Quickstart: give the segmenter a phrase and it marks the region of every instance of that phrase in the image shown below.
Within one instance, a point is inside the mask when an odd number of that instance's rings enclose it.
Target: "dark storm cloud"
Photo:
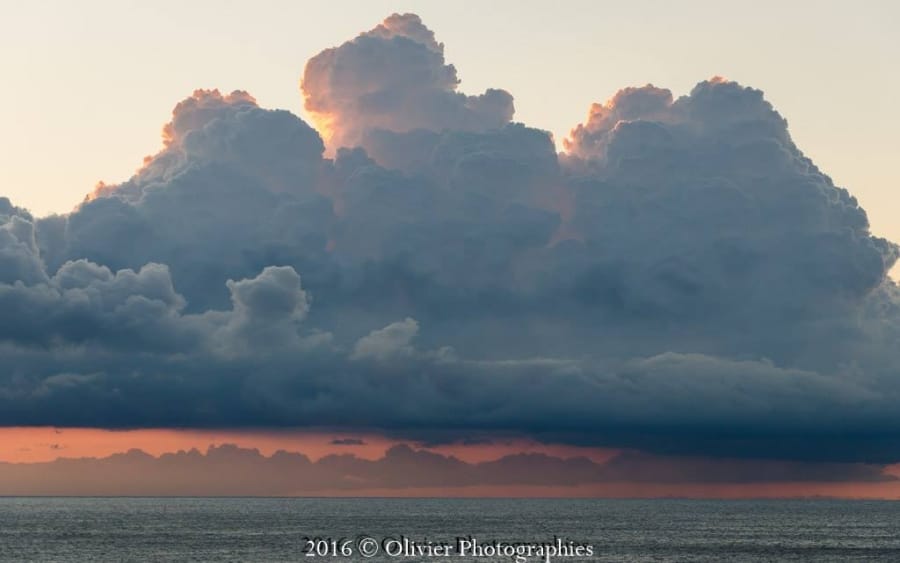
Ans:
[[[366,442],[364,440],[356,438],[342,438],[340,439],[336,438],[330,441],[330,445],[347,446],[357,446],[366,445]]]
[[[389,17],[381,26],[311,60],[303,82],[308,105],[330,122],[335,158],[328,159],[320,135],[292,113],[261,109],[249,94],[199,90],[175,107],[161,150],[124,184],[101,186],[70,215],[36,219],[0,198],[0,425],[119,426],[321,426],[369,428],[432,442],[511,432],[546,440],[642,449],[667,454],[884,462],[900,460],[900,300],[897,286],[885,276],[898,254],[896,245],[870,234],[865,212],[847,190],[836,186],[792,143],[785,121],[757,91],[718,78],[701,83],[681,99],[652,86],[623,90],[575,128],[559,156],[548,133],[510,122],[512,104],[483,115],[492,104],[456,92],[457,77],[431,32],[413,15]]]

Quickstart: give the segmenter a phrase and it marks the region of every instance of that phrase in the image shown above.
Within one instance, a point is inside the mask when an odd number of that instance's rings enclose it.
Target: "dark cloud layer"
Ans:
[[[523,433],[543,440],[637,448],[671,454],[883,462],[900,460],[900,291],[886,274],[899,255],[897,246],[870,233],[865,211],[848,191],[837,186],[792,143],[785,121],[758,91],[715,77],[680,98],[653,86],[624,89],[605,104],[595,104],[558,154],[548,133],[512,122],[512,97],[497,89],[476,97],[458,93],[456,70],[443,59],[443,47],[415,15],[394,15],[375,29],[311,59],[302,79],[307,108],[325,125],[331,158],[319,133],[290,112],[261,109],[249,94],[199,90],[176,106],[161,150],[124,184],[99,186],[72,214],[37,219],[0,198],[0,424],[117,427],[164,426],[327,426],[374,429],[425,440],[460,440],[491,432]]]

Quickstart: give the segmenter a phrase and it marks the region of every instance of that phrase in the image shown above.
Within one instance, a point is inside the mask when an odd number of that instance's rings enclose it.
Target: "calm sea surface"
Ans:
[[[508,555],[460,556],[456,537],[476,540],[481,547],[499,542],[503,544],[578,543],[593,546],[593,557],[554,557],[551,561],[569,562],[580,561],[900,561],[900,503],[840,501],[537,500],[352,499],[34,498],[0,498],[0,561],[329,561],[482,561],[514,561]],[[385,557],[385,549],[400,550],[404,536],[411,545],[450,544],[449,554]],[[324,539],[311,549],[338,550],[339,556],[305,556],[310,549],[305,537]],[[372,548],[373,540],[379,553],[366,560],[359,550]],[[532,556],[526,561],[543,561],[542,557]],[[341,548],[353,555],[340,556]]]

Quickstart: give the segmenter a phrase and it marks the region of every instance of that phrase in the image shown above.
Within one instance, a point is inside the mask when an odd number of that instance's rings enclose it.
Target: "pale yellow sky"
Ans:
[[[446,46],[447,59],[457,66],[464,92],[502,86],[516,96],[517,120],[552,131],[558,139],[584,118],[591,102],[605,100],[622,87],[651,82],[683,95],[698,81],[718,74],[761,89],[788,121],[795,141],[836,183],[849,189],[868,211],[874,232],[900,242],[900,173],[894,159],[900,152],[900,111],[895,97],[900,88],[900,2],[871,0],[859,2],[765,1],[746,3],[712,1],[548,2],[498,0],[490,2],[334,1],[328,2],[132,1],[30,2],[0,0],[0,70],[5,85],[0,90],[0,193],[39,215],[70,210],[98,180],[117,182],[127,178],[146,156],[160,148],[159,132],[174,104],[196,88],[247,89],[265,106],[284,108],[303,115],[298,80],[307,59],[323,48],[341,43],[395,11],[418,12]]]

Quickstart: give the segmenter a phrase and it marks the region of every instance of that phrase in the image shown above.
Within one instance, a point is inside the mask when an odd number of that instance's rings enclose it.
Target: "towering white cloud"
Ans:
[[[491,89],[480,95],[470,96],[457,92],[458,80],[455,66],[445,63],[443,44],[437,42],[432,31],[423,25],[419,17],[413,14],[393,14],[373,29],[338,47],[327,49],[314,57],[307,63],[301,86],[305,99],[305,105],[330,144],[335,147],[360,145],[368,131],[375,130],[406,132],[418,129],[437,131],[447,129],[477,131],[500,127],[511,120],[514,111],[512,96],[503,90]]]
[[[604,295],[613,312],[627,321],[642,316],[679,322],[679,338],[688,336],[688,330],[708,333],[711,326],[728,326],[723,333],[730,353],[748,352],[780,359],[801,355],[830,357],[818,338],[834,339],[833,345],[844,346],[838,331],[849,337],[859,305],[887,281],[887,273],[898,257],[897,246],[870,233],[866,214],[847,190],[836,186],[793,144],[784,121],[759,92],[719,78],[698,84],[690,94],[673,101],[670,92],[650,86],[623,90],[605,105],[593,106],[588,122],[575,128],[567,144],[566,166],[571,175],[570,189],[576,205],[570,228],[582,242],[572,249],[570,269],[582,271],[573,278],[596,300]]]

